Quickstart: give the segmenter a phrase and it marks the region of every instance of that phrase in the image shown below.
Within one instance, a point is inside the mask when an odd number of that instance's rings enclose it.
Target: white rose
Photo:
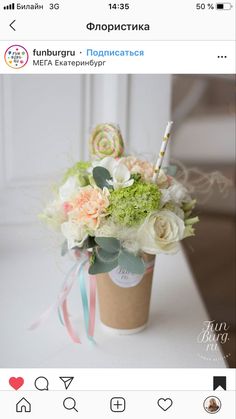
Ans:
[[[167,202],[174,202],[174,203],[179,205],[183,203],[183,202],[187,202],[191,199],[188,191],[183,185],[176,181],[174,181],[174,182],[169,188],[165,189],[160,189],[162,195],[161,196],[161,203],[163,207]]]
[[[185,225],[183,220],[174,213],[168,210],[162,210],[151,214],[145,221],[139,230],[139,238],[141,245],[141,249],[145,252],[149,254],[166,253],[175,253],[178,249],[178,242],[184,238]]]
[[[72,221],[67,221],[69,222],[64,222],[61,226],[61,230],[62,234],[66,237],[68,244],[68,249],[71,249],[75,247],[81,247],[88,236],[88,234],[84,226]]]

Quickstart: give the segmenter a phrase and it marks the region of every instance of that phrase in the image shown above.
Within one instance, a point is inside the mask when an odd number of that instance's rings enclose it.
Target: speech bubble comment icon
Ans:
[[[37,377],[34,383],[36,389],[40,391],[48,391],[49,389],[49,382],[47,378],[42,376],[38,377]]]

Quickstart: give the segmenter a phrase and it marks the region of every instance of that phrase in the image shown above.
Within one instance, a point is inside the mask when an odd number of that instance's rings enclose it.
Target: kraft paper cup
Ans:
[[[145,255],[145,261],[147,264],[147,269],[143,276],[131,274],[121,270],[119,267],[110,272],[96,275],[100,314],[100,318],[103,326],[107,331],[117,334],[129,334],[138,333],[146,327],[149,316],[150,301],[152,285],[153,269],[155,257],[150,255]]]

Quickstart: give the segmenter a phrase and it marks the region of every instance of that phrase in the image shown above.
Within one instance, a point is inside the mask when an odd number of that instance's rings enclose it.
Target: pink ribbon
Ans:
[[[69,316],[67,304],[67,299],[65,299],[62,305],[62,311],[65,324],[65,326],[69,335],[74,343],[80,344],[81,342],[78,335],[77,336],[76,332],[73,327],[70,321]]]
[[[66,276],[65,280],[56,302],[49,307],[39,318],[39,319],[30,326],[29,330],[34,330],[43,324],[49,317],[51,313],[55,310],[62,311],[62,315],[64,324],[69,335],[73,342],[79,344],[81,343],[79,336],[72,324],[69,313],[68,308],[68,297],[77,277],[79,276],[87,263],[87,259],[76,263]],[[93,340],[95,325],[96,301],[96,277],[89,274],[89,286],[90,290],[89,307],[89,321],[88,336]]]

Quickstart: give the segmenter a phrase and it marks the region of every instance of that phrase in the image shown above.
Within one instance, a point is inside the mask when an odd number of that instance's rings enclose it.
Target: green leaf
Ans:
[[[119,252],[114,253],[108,252],[105,250],[101,248],[98,248],[96,254],[99,260],[103,262],[109,262],[117,260],[119,255]]]
[[[140,257],[128,252],[123,249],[122,249],[120,253],[118,258],[118,262],[119,266],[125,269],[129,272],[136,274],[144,274],[145,270],[145,266],[144,262]]]
[[[101,273],[104,273],[109,272],[118,266],[118,259],[112,262],[105,262],[105,263],[101,261],[96,257],[94,263],[90,266],[89,270],[89,274],[94,275]]]
[[[106,169],[102,167],[98,166],[93,169],[93,177],[97,186],[102,189],[105,187],[110,188],[108,189],[113,189],[113,187],[107,183],[107,179],[108,180],[112,179],[109,171]]]
[[[62,245],[61,248],[61,256],[65,256],[68,251],[68,245],[67,240],[65,240]]]
[[[110,253],[115,253],[119,251],[120,249],[120,241],[112,237],[96,237],[95,240],[96,242],[101,248]]]

